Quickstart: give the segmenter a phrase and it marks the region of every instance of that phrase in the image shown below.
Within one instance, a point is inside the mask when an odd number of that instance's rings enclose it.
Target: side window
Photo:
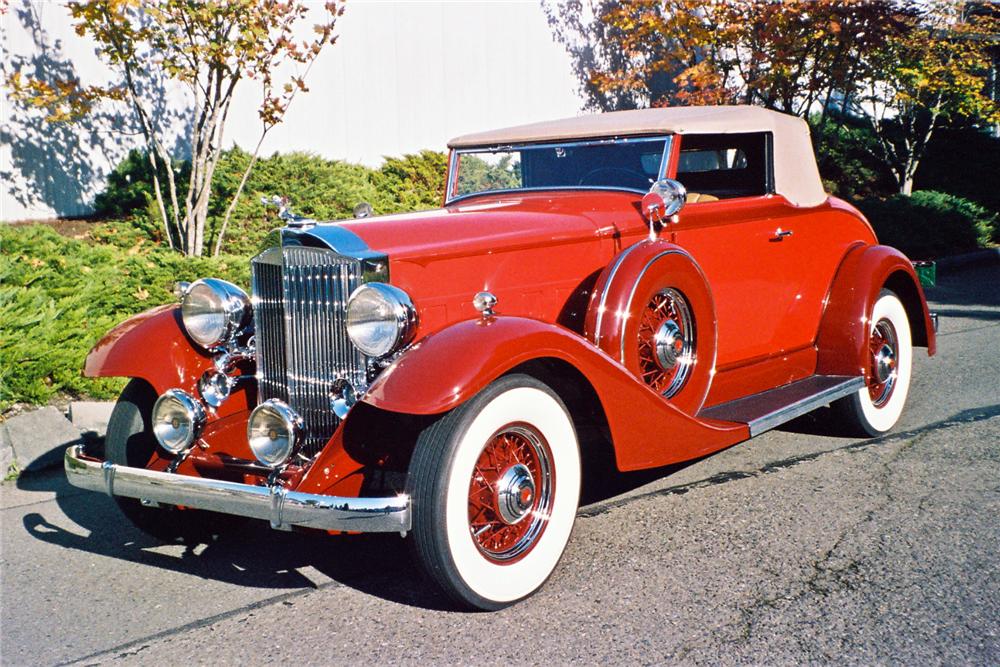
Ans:
[[[677,178],[689,191],[689,201],[709,201],[716,199],[763,195],[771,192],[770,133],[736,133],[712,135],[682,135]]]

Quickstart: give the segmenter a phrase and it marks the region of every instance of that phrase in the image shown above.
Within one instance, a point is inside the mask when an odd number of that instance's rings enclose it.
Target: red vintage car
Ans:
[[[859,211],[823,191],[804,121],[751,106],[653,109],[586,116],[464,136],[453,140],[445,203],[439,210],[326,223],[293,218],[252,261],[251,292],[210,277],[179,288],[180,302],[126,320],[97,344],[86,361],[86,375],[132,377],[113,412],[103,460],[78,447],[67,451],[65,466],[71,484],[112,494],[125,515],[139,527],[164,539],[198,534],[223,514],[269,520],[273,528],[407,534],[428,577],[463,606],[496,610],[535,593],[555,568],[571,534],[586,466],[613,461],[620,472],[652,468],[705,456],[831,403],[853,430],[869,437],[889,431],[901,416],[910,381],[913,345],[935,352],[935,324],[909,259],[879,242]]]

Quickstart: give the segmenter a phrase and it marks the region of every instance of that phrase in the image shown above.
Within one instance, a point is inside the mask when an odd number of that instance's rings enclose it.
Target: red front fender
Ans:
[[[558,359],[573,365],[591,384],[600,401],[609,425],[619,469],[628,470],[671,464],[706,454],[749,437],[747,426],[700,420],[683,413],[639,382],[622,366],[579,336],[561,327],[525,318],[501,316],[487,320],[471,320],[454,325],[417,343],[378,377],[369,389],[364,401],[378,408],[394,412],[425,415],[442,413],[466,401],[502,374],[526,362],[538,359]]]
[[[198,396],[197,382],[201,375],[213,365],[211,356],[193,344],[185,333],[180,318],[180,308],[175,304],[168,304],[150,310],[130,318],[113,329],[100,340],[86,357],[83,374],[88,377],[118,377],[139,378],[149,382],[159,395],[171,388],[178,388],[193,395]],[[222,417],[248,408],[246,392],[238,391],[215,412],[214,416]]]

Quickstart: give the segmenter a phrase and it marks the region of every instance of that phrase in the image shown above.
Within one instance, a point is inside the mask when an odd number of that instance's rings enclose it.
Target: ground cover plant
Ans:
[[[132,315],[175,299],[171,291],[174,282],[213,274],[247,287],[249,282],[247,258],[230,256],[192,259],[158,246],[127,224],[98,225],[85,239],[66,238],[46,225],[0,225],[0,361],[0,413],[15,403],[45,404],[59,394],[114,399],[124,383],[117,379],[91,379],[82,377],[81,371],[87,351],[112,327]]]

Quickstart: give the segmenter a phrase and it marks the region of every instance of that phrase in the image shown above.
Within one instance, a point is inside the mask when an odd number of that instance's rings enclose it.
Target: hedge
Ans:
[[[365,201],[372,205],[376,214],[392,213],[433,208],[442,203],[447,167],[447,155],[432,151],[422,151],[417,154],[386,158],[379,170],[301,152],[277,154],[258,160],[236,205],[224,239],[223,251],[235,254],[248,254],[256,250],[266,233],[278,225],[275,211],[261,204],[261,198],[279,195],[289,197],[291,209],[298,214],[322,220],[350,218],[357,203]],[[153,202],[150,167],[142,152],[133,151],[118,167],[109,179],[108,187],[95,201],[98,216],[132,216],[132,222],[152,240],[162,244],[164,232]],[[244,150],[233,148],[222,153],[213,181],[207,233],[209,248],[213,247],[224,215],[250,157]],[[186,173],[187,166],[183,163],[177,166],[181,174]]]
[[[63,237],[48,226],[0,226],[0,409],[0,413],[16,402],[44,404],[58,394],[113,398],[124,384],[118,379],[91,379],[80,376],[87,351],[115,325],[134,314],[173,300],[172,287],[176,280],[192,280],[207,275],[223,277],[245,287],[249,285],[248,263],[244,257],[222,257],[215,259],[191,259],[157,247],[127,225],[101,225],[93,234],[101,243]]]
[[[996,235],[998,222],[996,214],[969,200],[942,192],[930,191],[916,191],[910,197],[895,195],[887,199],[870,198],[858,203],[859,208],[870,221],[881,243],[898,248],[912,259],[931,259],[975,250],[990,244],[991,238]]]

